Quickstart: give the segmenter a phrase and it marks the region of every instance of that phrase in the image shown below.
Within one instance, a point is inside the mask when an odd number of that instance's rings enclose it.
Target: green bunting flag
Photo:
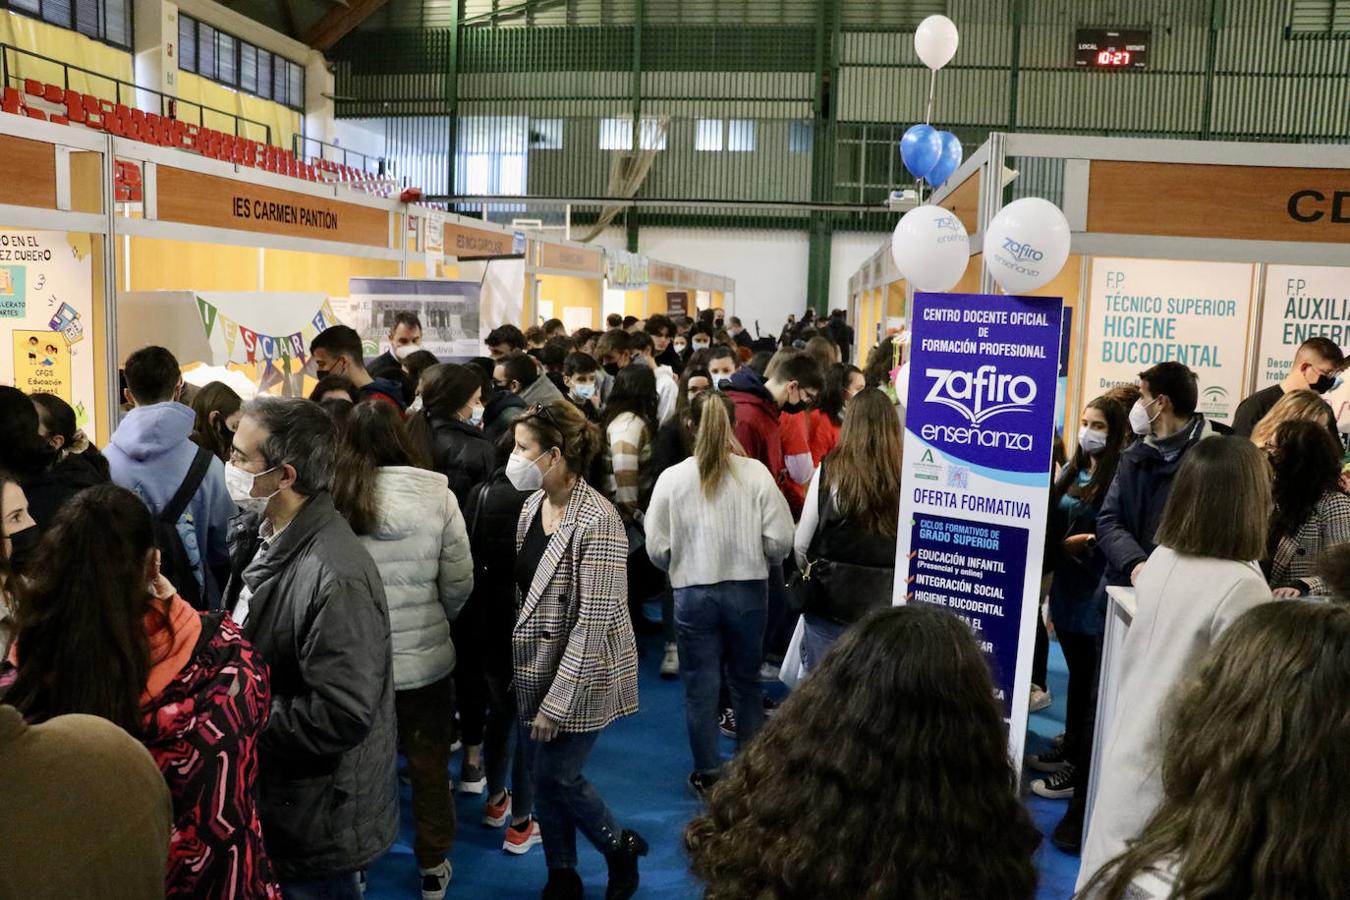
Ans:
[[[217,313],[217,308],[200,297],[196,297],[196,301],[198,306],[201,319],[205,329],[207,338],[210,339]]]

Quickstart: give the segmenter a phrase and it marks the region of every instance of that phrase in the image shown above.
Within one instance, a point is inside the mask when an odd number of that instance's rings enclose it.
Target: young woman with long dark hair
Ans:
[[[1327,549],[1350,542],[1350,498],[1340,490],[1342,451],[1330,434],[1325,423],[1314,420],[1292,420],[1284,423],[1275,431],[1271,456],[1275,509],[1271,521],[1269,582],[1276,596],[1285,599],[1311,594],[1325,594],[1325,586],[1316,570],[1317,562]]]
[[[1172,688],[1192,675],[1204,654],[1238,615],[1271,598],[1271,592],[1256,562],[1265,553],[1272,500],[1269,466],[1264,455],[1248,438],[1216,436],[1197,441],[1186,453],[1171,488],[1157,534],[1157,546],[1144,565],[1136,583],[1136,612],[1121,651],[1119,688],[1122,701],[1105,733],[1100,781],[1084,842],[1080,884],[1123,850],[1156,810],[1163,793],[1158,768],[1162,751],[1159,719]],[[1278,685],[1265,684],[1263,690],[1280,690]]]
[[[658,403],[654,373],[647,366],[629,365],[620,370],[603,412],[602,425],[607,447],[603,485],[603,491],[627,521],[639,518],[636,514],[645,509],[655,480],[651,464],[652,453],[658,429]]]
[[[808,413],[808,435],[813,461],[817,466],[838,444],[845,409],[849,401],[866,388],[866,379],[861,369],[851,365],[836,364],[826,370],[824,389],[817,399],[816,407]]]
[[[462,508],[466,504],[470,491],[489,477],[494,469],[495,453],[492,444],[483,431],[483,381],[478,368],[454,364],[440,364],[428,368],[422,375],[420,383],[421,413],[410,418],[410,429],[416,438],[429,443],[433,468],[447,478]]]
[[[1058,745],[1045,753],[1027,755],[1028,766],[1050,777],[1032,781],[1033,792],[1052,799],[1070,798],[1082,784],[1080,754],[1091,752],[1079,743],[1092,741],[1091,726],[1096,704],[1096,679],[1100,664],[1100,639],[1105,627],[1106,598],[1102,580],[1107,561],[1096,545],[1096,520],[1131,431],[1126,410],[1109,397],[1097,397],[1083,409],[1076,450],[1055,483],[1050,502],[1056,504],[1064,531],[1047,537],[1047,541],[1061,541],[1062,552],[1052,554],[1055,564],[1050,589],[1050,618],[1070,672],[1064,737]],[[1072,821],[1066,828],[1081,831],[1081,818]]]
[[[242,400],[234,390],[222,382],[211,382],[198,390],[192,400],[191,407],[196,416],[194,428],[191,438],[197,445],[210,451],[223,461],[227,461],[231,450],[234,433],[242,416]]]
[[[795,690],[712,790],[707,811],[686,827],[685,843],[708,900],[755,898],[1003,898],[1021,900],[1033,896],[1037,880],[1031,857],[1041,838],[1016,795],[1001,713],[995,701],[988,666],[967,626],[948,612],[918,604],[873,611],[838,641],[814,673]]]
[[[790,551],[793,529],[789,508],[772,475],[760,461],[746,458],[734,436],[732,400],[711,390],[699,396],[692,409],[697,431],[694,457],[667,470],[657,482],[645,522],[648,550],[653,562],[668,573],[673,587],[680,670],[686,689],[686,717],[695,768],[688,781],[696,794],[703,795],[717,779],[721,765],[718,730],[719,686],[725,672],[736,716],[738,744],[745,746],[763,722],[763,703],[758,679],[767,614],[769,564],[780,561]]]
[[[1335,900],[1345,897],[1350,880],[1350,784],[1345,777],[1346,748],[1350,745],[1350,608],[1341,604],[1291,603],[1262,605],[1242,615],[1219,640],[1189,681],[1180,686],[1167,717],[1161,765],[1162,802],[1129,847],[1097,872],[1078,896],[1091,900],[1124,900],[1137,897],[1288,898]]]
[[[338,448],[333,501],[371,556],[383,580],[389,608],[398,735],[408,763],[415,831],[414,850],[427,899],[443,896],[451,874],[447,856],[456,832],[455,810],[446,774],[451,757],[453,692],[451,674],[456,665],[450,627],[472,590],[473,568],[464,520],[445,476],[431,470],[420,445],[410,437],[396,408],[370,399],[354,406]]]
[[[903,442],[899,421],[888,398],[881,391],[868,390],[852,398],[838,443],[813,474],[793,542],[804,596],[803,617],[802,663],[807,670],[817,665],[838,635],[872,609],[891,604],[897,539]]]
[[[28,509],[27,498],[17,478],[6,470],[0,468],[0,660],[8,649],[13,627],[11,595],[18,586],[12,581],[37,548],[41,534]]]
[[[257,742],[270,713],[267,667],[224,612],[197,613],[160,574],[152,517],[139,497],[111,483],[90,488],[70,500],[54,519],[14,600],[16,632],[3,676],[4,702],[15,706],[31,724],[74,712],[104,717],[140,739],[154,757],[169,786],[175,817],[165,884],[170,898],[280,898],[266,858],[256,803]]]

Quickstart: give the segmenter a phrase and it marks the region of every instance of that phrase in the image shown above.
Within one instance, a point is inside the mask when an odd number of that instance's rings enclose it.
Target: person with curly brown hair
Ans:
[[[915,604],[875,611],[847,632],[713,787],[707,811],[685,829],[685,843],[708,900],[839,898],[878,900],[885,898],[1030,898],[1035,892],[1036,876],[1031,857],[1041,838],[1013,790],[1016,780],[1007,754],[1006,735],[987,665],[968,628],[949,612]]]

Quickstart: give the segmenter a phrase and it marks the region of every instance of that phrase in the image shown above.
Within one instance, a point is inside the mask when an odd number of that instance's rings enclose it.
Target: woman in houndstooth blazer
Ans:
[[[628,900],[638,887],[637,859],[648,851],[645,841],[633,831],[620,830],[603,799],[581,772],[601,729],[638,709],[637,656],[631,623],[626,608],[627,543],[623,524],[614,507],[582,479],[600,446],[600,434],[570,402],[563,400],[533,407],[515,422],[515,448],[506,471],[516,489],[534,492],[525,503],[518,523],[516,577],[520,607],[513,635],[514,685],[522,728],[529,728],[527,745],[536,791],[535,803],[549,874],[544,900],[582,898],[582,883],[576,871],[576,832],[578,828],[609,861],[607,900]]]

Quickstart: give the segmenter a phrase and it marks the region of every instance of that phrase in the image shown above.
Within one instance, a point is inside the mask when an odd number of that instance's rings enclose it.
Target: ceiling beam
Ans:
[[[302,38],[305,43],[322,52],[327,52],[339,41],[372,15],[387,4],[388,0],[350,0],[350,5],[332,7],[317,21],[306,30]]]

